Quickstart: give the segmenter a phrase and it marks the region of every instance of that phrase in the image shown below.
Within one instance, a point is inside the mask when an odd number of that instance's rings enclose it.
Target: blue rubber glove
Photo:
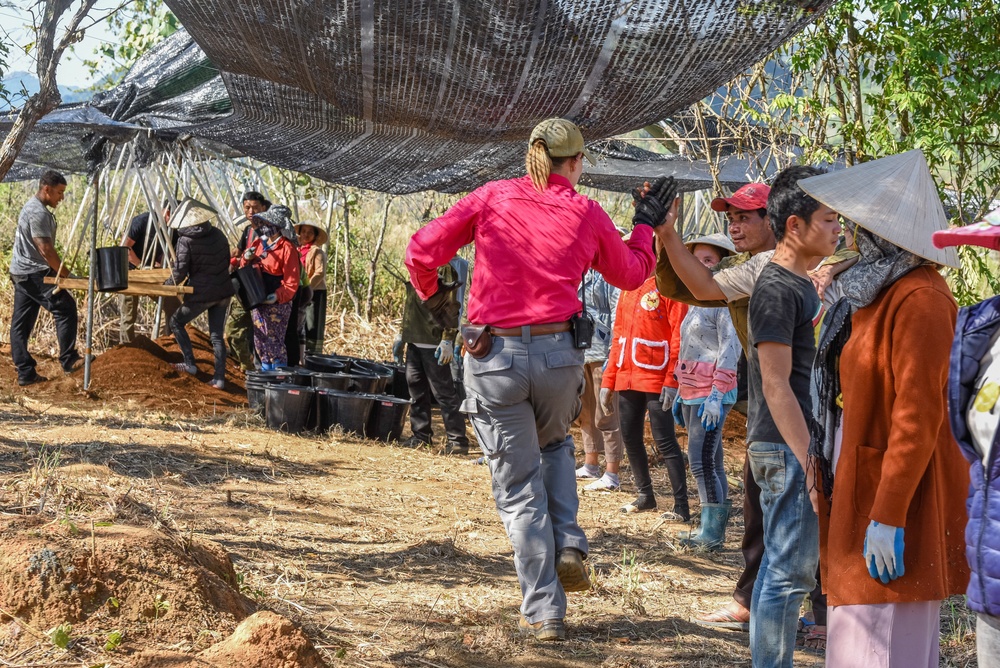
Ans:
[[[450,364],[454,357],[454,342],[447,340],[441,340],[435,351],[434,356],[440,366],[445,366]]]
[[[678,396],[675,400],[672,409],[672,413],[675,425],[686,428],[685,420],[683,416],[683,404],[681,398]]]
[[[904,542],[904,529],[883,524],[872,520],[867,528],[864,544],[864,555],[871,577],[878,579],[884,584],[904,575],[905,570],[903,562]]]
[[[277,302],[277,298],[275,294],[273,293],[271,294],[270,294],[264,299],[263,304],[269,305],[273,304]]]
[[[713,386],[708,396],[698,409],[698,414],[706,431],[711,431],[717,428],[721,416],[722,400],[722,395],[717,388]]]
[[[404,364],[404,353],[405,345],[401,338],[394,340],[392,351],[393,360],[398,364]]]

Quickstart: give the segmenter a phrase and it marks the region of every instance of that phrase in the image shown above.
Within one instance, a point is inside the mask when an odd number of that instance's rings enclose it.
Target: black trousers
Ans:
[[[325,327],[327,304],[327,290],[314,290],[311,302],[307,308],[305,318],[305,332],[306,348],[308,352],[322,353],[325,339]]]
[[[210,337],[214,354],[214,367],[213,380],[225,380],[226,362],[227,356],[223,336],[230,297],[215,302],[205,303],[186,301],[174,312],[169,322],[169,326],[182,353],[184,363],[194,365],[195,361],[192,344],[185,327],[189,323],[202,313],[207,311]]]
[[[27,344],[36,323],[40,308],[44,308],[53,315],[60,352],[59,361],[65,370],[80,358],[76,348],[78,321],[77,303],[66,289],[53,294],[55,285],[47,285],[42,281],[46,275],[56,275],[51,270],[24,275],[11,275],[14,286],[14,301],[10,332],[11,352],[19,380],[28,380],[35,375],[36,362],[28,350]]]
[[[435,349],[420,348],[412,344],[407,344],[405,358],[406,379],[412,403],[410,409],[410,424],[413,435],[430,443],[433,436],[431,426],[431,399],[432,393],[441,409],[448,441],[458,445],[468,447],[465,416],[459,411],[460,403],[452,376],[450,365],[439,365],[434,357]]]
[[[672,412],[662,410],[658,394],[630,390],[618,391],[619,422],[623,442],[639,497],[655,498],[650,475],[648,457],[644,441],[644,429],[645,417],[648,411],[652,436],[657,450],[665,463],[674,498],[674,511],[686,518],[689,514],[688,495],[685,464],[682,451],[676,438]]]

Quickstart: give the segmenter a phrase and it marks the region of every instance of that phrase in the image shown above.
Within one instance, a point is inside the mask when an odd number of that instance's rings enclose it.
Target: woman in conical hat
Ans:
[[[954,252],[937,250],[931,243],[932,233],[947,227],[943,208],[922,153],[913,151],[798,181],[803,191],[846,217],[861,259],[838,280],[844,296],[826,314],[818,347],[814,381],[819,398],[811,454],[818,468],[822,581],[829,602],[827,657],[828,666],[937,667],[941,600],[963,592],[969,578],[961,532],[966,520],[964,497],[969,475],[949,431],[945,391],[957,306],[937,267],[958,264]]]

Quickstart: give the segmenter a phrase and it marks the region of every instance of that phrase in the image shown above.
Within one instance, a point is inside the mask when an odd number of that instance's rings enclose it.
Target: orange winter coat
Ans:
[[[871,304],[853,314],[851,335],[841,355],[841,385],[843,397],[843,437],[830,504],[820,495],[820,530],[822,582],[830,605],[877,604],[940,600],[965,591],[970,574],[964,554],[965,500],[969,485],[968,465],[949,431],[946,396],[949,358],[958,308],[944,280],[932,267],[922,266],[901,277]],[[869,520],[904,528],[904,575],[886,585],[870,576],[862,552]]]
[[[678,383],[674,375],[680,344],[681,324],[688,310],[687,305],[665,298],[657,291],[655,277],[649,277],[638,290],[622,293],[618,302],[608,363],[602,378],[602,387],[617,391],[632,390],[659,394],[664,386],[678,388]]]

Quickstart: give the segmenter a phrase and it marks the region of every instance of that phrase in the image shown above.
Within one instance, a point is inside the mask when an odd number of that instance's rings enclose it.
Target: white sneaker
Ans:
[[[620,491],[620,482],[616,482],[605,474],[599,479],[583,487],[585,491]]]
[[[586,465],[585,465],[576,470],[576,479],[595,479],[600,477],[599,474],[595,474],[589,470]]]

